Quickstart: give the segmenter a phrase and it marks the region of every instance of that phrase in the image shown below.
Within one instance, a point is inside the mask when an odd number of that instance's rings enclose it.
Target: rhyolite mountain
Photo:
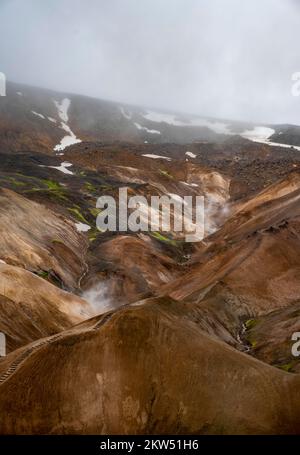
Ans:
[[[254,124],[242,122],[207,118],[200,116],[160,111],[155,109],[134,106],[77,95],[59,92],[7,82],[7,96],[0,99],[0,142],[1,150],[17,151],[27,150],[50,153],[54,150],[58,152],[68,145],[81,141],[100,141],[105,142],[114,141],[157,144],[164,143],[173,143],[184,144],[197,141],[220,142],[236,135],[263,143],[280,143],[286,146],[300,146],[300,126],[282,125]]]
[[[78,96],[22,86],[9,83],[7,96],[0,99],[0,331],[6,335],[8,355],[0,359],[0,434],[300,434],[300,359],[292,355],[292,333],[300,331],[300,153],[294,140],[276,145],[276,131],[281,138],[286,130],[281,126],[248,125],[181,116]],[[187,195],[205,196],[205,238],[201,241],[188,244],[178,232],[101,232],[96,228],[97,198],[102,195],[117,196],[120,187],[126,187],[129,195],[183,197]]]

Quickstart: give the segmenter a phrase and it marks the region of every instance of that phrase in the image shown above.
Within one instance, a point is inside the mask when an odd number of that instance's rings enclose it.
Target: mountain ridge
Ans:
[[[0,99],[0,132],[1,148],[6,148],[12,151],[24,150],[41,151],[45,153],[62,152],[65,147],[79,141],[115,141],[139,143],[178,143],[182,144],[205,141],[222,143],[231,136],[238,135],[259,142],[296,148],[300,146],[300,126],[290,125],[275,125],[227,120],[181,113],[171,113],[162,109],[156,110],[82,95],[66,93],[7,82],[7,96]],[[58,106],[64,99],[69,102],[65,112],[61,111]]]

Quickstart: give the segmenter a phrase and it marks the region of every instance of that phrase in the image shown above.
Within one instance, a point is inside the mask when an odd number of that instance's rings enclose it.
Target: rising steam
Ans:
[[[115,308],[113,301],[110,294],[110,286],[109,281],[101,281],[87,290],[82,294],[82,298],[88,302],[91,306],[94,313],[97,314],[101,314],[109,311]]]

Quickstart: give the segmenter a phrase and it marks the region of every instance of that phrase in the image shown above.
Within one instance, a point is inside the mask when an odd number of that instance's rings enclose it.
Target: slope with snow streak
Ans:
[[[159,123],[166,123],[170,125],[184,127],[206,127],[219,134],[232,134],[229,125],[222,122],[216,121],[210,121],[206,119],[202,118],[192,118],[187,121],[183,121],[178,119],[176,115],[159,112],[152,111],[148,111],[143,117],[148,120]]]
[[[275,130],[271,128],[267,127],[260,126],[256,126],[251,130],[246,130],[240,135],[243,137],[250,140],[260,142],[266,142],[270,136],[272,136],[275,132]]]
[[[158,123],[166,123],[169,125],[180,127],[205,127],[218,134],[222,134],[230,136],[237,134],[231,128],[230,124],[218,121],[210,120],[203,118],[189,118],[186,120],[181,120],[174,114],[159,112],[149,110],[143,117],[150,121]],[[265,144],[270,146],[274,146],[288,148],[292,147],[300,151],[300,146],[294,146],[290,144],[272,142],[268,139],[275,133],[275,129],[265,126],[254,126],[253,129],[248,129],[243,132],[238,134],[242,137],[251,141]]]
[[[126,118],[127,120],[131,120],[132,116],[133,115],[129,112],[127,112],[123,106],[120,106],[119,108],[121,113],[125,119]]]
[[[191,158],[195,158],[198,156],[193,153],[188,151],[184,153],[186,154],[185,155],[190,157]]]
[[[72,166],[72,163],[66,162],[67,161],[60,163],[60,166],[48,166],[51,168],[58,170],[63,173],[66,174],[73,175],[73,172],[71,170],[67,169]]]
[[[54,151],[63,151],[67,147],[74,144],[82,142],[76,136],[68,124],[69,119],[68,115],[68,111],[71,103],[70,99],[65,98],[60,102],[54,100],[54,103],[57,108],[59,117],[61,120],[61,128],[69,134],[64,136],[61,140],[59,144],[54,147]]]
[[[271,146],[274,146],[288,148],[293,148],[297,150],[300,150],[300,146],[295,146],[288,144],[273,142],[269,141],[269,139],[274,133],[275,135],[275,130],[272,128],[261,126],[256,126],[251,130],[246,130],[242,133],[239,135],[246,139]]]
[[[138,130],[141,130],[146,132],[150,134],[161,134],[161,132],[157,130],[151,129],[147,129],[149,128],[139,125],[141,124],[135,123],[134,124]]]
[[[41,117],[39,118],[45,119],[45,116],[37,112],[32,110],[31,113],[35,115],[36,116]]]
[[[142,156],[149,158],[156,159],[163,159],[169,161],[173,160],[169,157],[163,156],[164,155],[148,154],[143,154]]]

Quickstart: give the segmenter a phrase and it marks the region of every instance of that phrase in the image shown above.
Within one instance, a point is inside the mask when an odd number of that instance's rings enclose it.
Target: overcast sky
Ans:
[[[173,0],[0,0],[0,70],[6,74],[8,79],[19,82],[141,105],[226,118],[271,122],[289,122],[300,124],[300,97],[291,96],[291,74],[300,70],[300,0]]]

